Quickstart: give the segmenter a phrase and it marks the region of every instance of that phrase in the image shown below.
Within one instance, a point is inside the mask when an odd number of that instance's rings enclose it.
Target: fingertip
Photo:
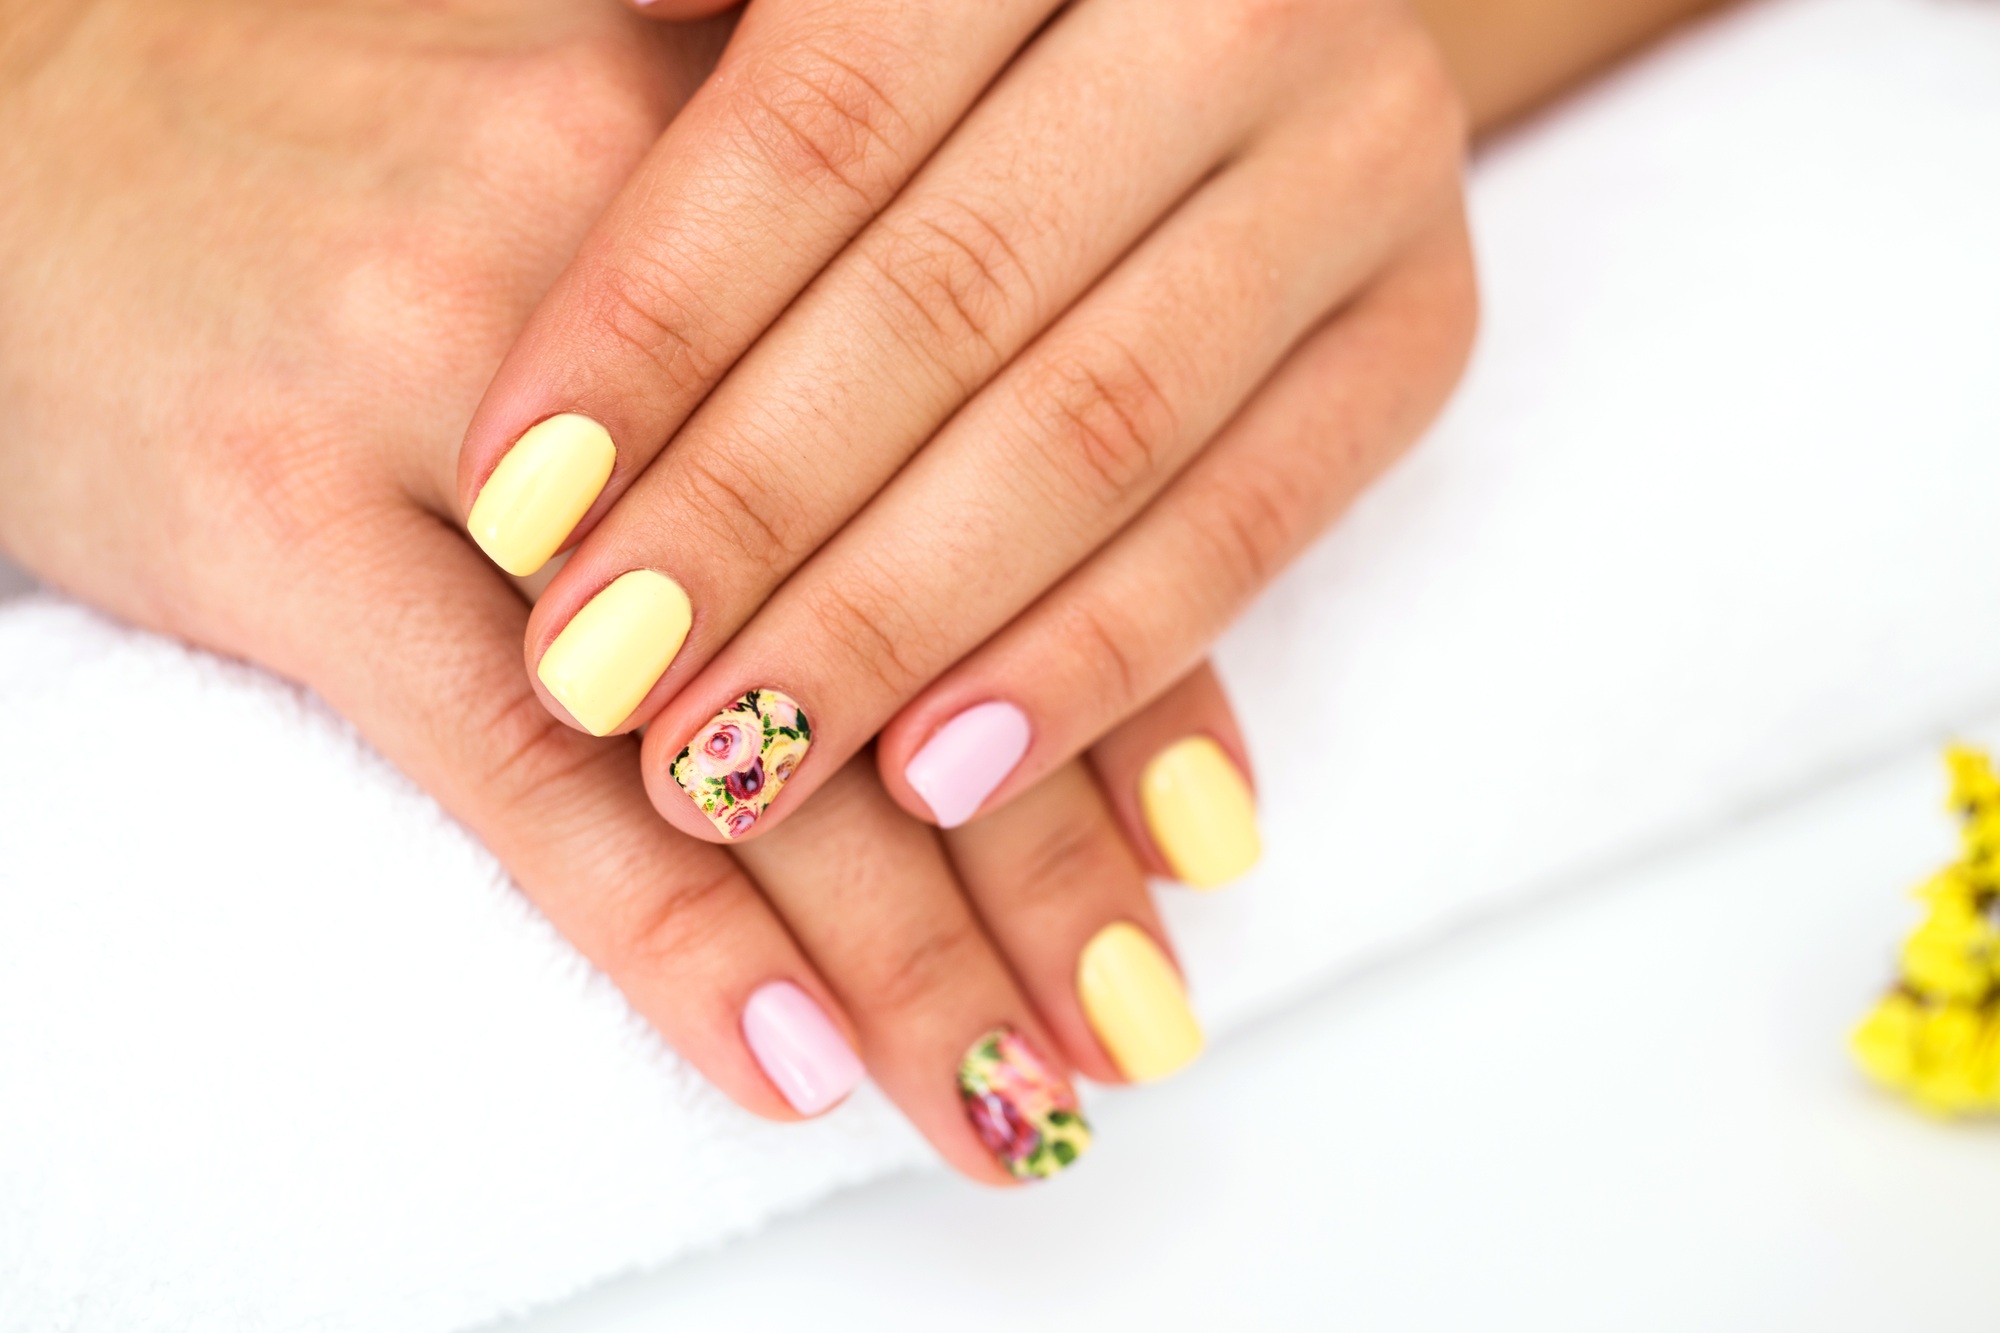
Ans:
[[[808,1119],[828,1112],[847,1098],[866,1074],[849,1034],[843,1031],[820,1002],[794,981],[780,979],[765,983],[753,992],[744,1006],[741,1023],[742,1034],[760,1068],[794,1111]]]

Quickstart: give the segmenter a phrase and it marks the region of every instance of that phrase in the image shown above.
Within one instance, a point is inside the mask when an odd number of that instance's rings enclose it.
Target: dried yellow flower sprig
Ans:
[[[1961,816],[1961,857],[1917,890],[1927,915],[1902,946],[1900,981],[1852,1034],[1851,1047],[1863,1069],[1879,1082],[1906,1095],[1931,1112],[1948,1115],[2000,1111],[2000,781],[1987,754],[1969,747],[1953,746],[1945,755],[1951,778],[1950,806]]]

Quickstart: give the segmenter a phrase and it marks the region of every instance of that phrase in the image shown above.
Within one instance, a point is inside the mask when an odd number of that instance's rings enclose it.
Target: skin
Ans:
[[[737,1017],[754,987],[780,977],[803,986],[855,1041],[873,1075],[952,1164],[978,1180],[1003,1179],[961,1116],[950,1076],[967,1042],[997,1022],[1013,1022],[1062,1068],[1116,1077],[1079,1014],[1068,980],[1079,942],[1113,919],[1159,933],[1140,875],[1158,857],[1133,830],[1132,780],[1160,738],[1207,730],[1243,759],[1225,703],[1189,652],[1156,671],[1155,702],[1095,749],[1094,770],[1059,762],[1007,809],[945,840],[904,813],[911,796],[879,781],[871,754],[822,768],[816,800],[738,859],[670,829],[652,812],[636,739],[589,739],[551,717],[520,671],[521,643],[535,641],[526,599],[463,539],[462,430],[524,326],[719,56],[724,26],[660,27],[612,7],[527,0],[453,0],[420,8],[369,0],[168,0],[162,3],[0,1],[0,547],[51,583],[126,619],[266,666],[315,689],[492,847],[530,897],[699,1070],[753,1112],[793,1115],[744,1048]],[[1395,277],[1377,266],[1332,338],[1299,344],[1256,400],[1193,445],[1332,438],[1338,468],[1315,499],[1328,515],[1414,432],[1461,354],[1471,309],[1443,320],[1424,303],[1469,300],[1461,284]]]
[[[1161,936],[1138,866],[1091,777],[1078,766],[1063,779],[1071,796],[1011,825],[1005,843],[1034,886],[978,878],[994,913],[1016,910],[1008,893],[1062,893],[1061,925],[1030,968],[1004,956],[937,835],[894,809],[862,763],[830,783],[825,813],[848,851],[829,860],[833,831],[809,824],[752,876],[726,852],[680,836],[647,803],[634,738],[588,739],[549,719],[519,672],[528,603],[475,552],[447,515],[461,426],[526,314],[711,61],[719,33],[661,31],[611,7],[478,2],[434,12],[373,4],[209,3],[15,10],[0,122],[0,543],[48,582],[133,622],[262,664],[318,691],[491,847],[538,906],[708,1078],[755,1113],[795,1118],[753,1059],[738,1027],[744,1001],[766,981],[795,981],[848,1033],[877,1081],[953,1164],[976,1180],[1007,1183],[964,1119],[953,1076],[967,1045],[1000,1022],[1024,1031],[1058,1069],[1119,1077],[1083,1021],[1066,975],[1080,939],[1119,919]],[[1210,731],[1241,751],[1221,695],[1199,674],[1161,705],[1175,732]],[[839,895],[815,891],[830,864],[845,871]]]
[[[1476,304],[1459,184],[1464,118],[1427,34],[1395,0],[1309,0],[1220,6],[1192,0],[1015,0],[979,7],[773,0],[749,8],[711,82],[688,104],[530,319],[473,420],[458,479],[464,509],[523,428],[562,411],[604,422],[620,456],[574,555],[539,602],[527,636],[531,666],[588,600],[626,571],[650,567],[686,587],[697,611],[693,634],[627,725],[651,724],[642,753],[655,806],[685,833],[721,840],[668,772],[699,728],[749,689],[781,688],[813,717],[813,752],[746,838],[774,827],[874,736],[884,786],[915,817],[933,817],[903,773],[919,746],[964,708],[1002,698],[1029,716],[1029,753],[982,808],[992,810],[1085,750],[1193,667],[1250,598],[1430,421],[1464,365]]]

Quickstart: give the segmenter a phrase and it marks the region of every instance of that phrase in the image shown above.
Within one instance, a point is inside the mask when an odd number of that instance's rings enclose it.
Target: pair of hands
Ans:
[[[694,1064],[745,1107],[778,1118],[824,1110],[866,1068],[954,1166],[991,1182],[1056,1171],[1088,1142],[1066,1078],[1158,1075],[1198,1047],[1142,876],[1163,866],[1138,793],[1144,771],[1211,781],[1243,752],[1201,653],[1247,598],[1423,426],[1456,376],[1472,323],[1454,102],[1418,28],[1386,0],[1094,0],[966,5],[756,0],[738,25],[654,23],[608,6],[476,0],[420,11],[349,5],[9,3],[0,118],[0,540],[47,579],[131,619],[264,664],[312,686],[494,848],[532,898]],[[480,501],[525,433],[560,414],[600,423],[613,453],[601,488],[548,503],[580,451],[520,472],[516,530],[481,525]],[[580,542],[533,609],[455,530],[464,519],[515,566]],[[753,813],[732,856],[674,769]],[[928,766],[919,757],[966,710],[999,701],[1015,710]],[[584,736],[647,725],[644,742]]]

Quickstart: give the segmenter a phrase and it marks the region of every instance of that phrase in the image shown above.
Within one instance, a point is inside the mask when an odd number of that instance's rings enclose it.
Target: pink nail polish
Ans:
[[[858,1084],[864,1073],[860,1060],[830,1019],[808,994],[789,980],[766,983],[752,994],[743,1011],[742,1028],[746,1041],[760,1066],[793,1108],[803,1115],[815,1115],[838,1103]]]
[[[1031,736],[1028,718],[1020,708],[1002,701],[988,701],[961,712],[941,727],[908,763],[904,777],[927,804],[941,827],[954,828],[966,822],[1013,770],[1027,750]]]

